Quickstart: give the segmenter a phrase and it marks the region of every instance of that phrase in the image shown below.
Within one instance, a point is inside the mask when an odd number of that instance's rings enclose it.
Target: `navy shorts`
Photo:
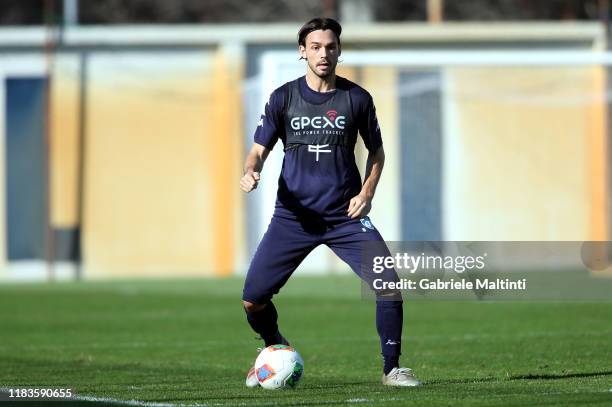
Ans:
[[[322,221],[308,221],[292,220],[274,216],[256,251],[247,273],[243,293],[243,300],[258,304],[267,303],[284,285],[299,265],[313,249],[322,244],[326,245],[350,267],[371,288],[373,278],[381,278],[385,281],[397,281],[397,275],[394,269],[387,269],[381,274],[373,274],[372,269],[372,262],[367,260],[371,256],[390,256],[389,251],[382,237],[367,217],[359,219],[352,219],[342,223],[328,224]],[[377,294],[387,294],[387,290],[379,292],[375,290]],[[367,257],[364,251],[367,244]]]

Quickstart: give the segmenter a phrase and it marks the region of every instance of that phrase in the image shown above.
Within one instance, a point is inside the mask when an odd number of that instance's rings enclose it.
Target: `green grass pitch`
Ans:
[[[406,301],[402,365],[413,368],[425,385],[420,388],[387,388],[380,385],[381,363],[372,302],[361,300],[358,278],[351,276],[319,277],[294,277],[276,299],[282,331],[305,359],[305,375],[296,389],[276,391],[245,388],[243,379],[259,345],[245,320],[240,301],[242,282],[240,278],[201,280],[140,281],[0,285],[0,388],[71,388],[76,394],[111,400],[126,400],[177,405],[234,406],[266,406],[289,405],[507,406],[612,405],[612,303],[490,302]]]

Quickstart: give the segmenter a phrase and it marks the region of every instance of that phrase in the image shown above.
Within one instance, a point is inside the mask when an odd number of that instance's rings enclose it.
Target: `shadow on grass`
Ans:
[[[612,375],[612,371],[605,371],[601,372],[574,373],[554,374],[537,374],[515,375],[510,376],[507,380],[553,380],[571,378],[591,377],[604,376],[608,376]]]
[[[454,379],[437,379],[426,381],[423,385],[438,384],[456,384],[479,383],[501,381],[503,381],[498,378],[494,377],[484,377],[480,378],[476,378]]]
[[[432,380],[425,382],[425,385],[436,384],[462,384],[475,383],[498,382],[508,381],[529,380],[558,380],[576,378],[607,376],[612,375],[612,371],[603,371],[601,372],[566,373],[558,374],[535,374],[513,375],[506,378],[489,377],[456,379],[442,379]]]

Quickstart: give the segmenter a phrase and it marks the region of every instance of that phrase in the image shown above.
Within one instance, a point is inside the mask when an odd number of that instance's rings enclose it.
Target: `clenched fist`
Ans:
[[[257,172],[248,172],[243,175],[240,181],[240,187],[243,191],[248,193],[257,188],[258,183],[260,179],[260,174]]]

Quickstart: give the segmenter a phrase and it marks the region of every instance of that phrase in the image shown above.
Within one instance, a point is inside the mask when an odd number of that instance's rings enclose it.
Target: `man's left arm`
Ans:
[[[363,186],[359,194],[350,200],[348,210],[348,216],[353,219],[365,216],[371,211],[371,203],[373,198],[384,167],[385,155],[382,144],[376,151],[375,153],[369,152],[367,162]]]

